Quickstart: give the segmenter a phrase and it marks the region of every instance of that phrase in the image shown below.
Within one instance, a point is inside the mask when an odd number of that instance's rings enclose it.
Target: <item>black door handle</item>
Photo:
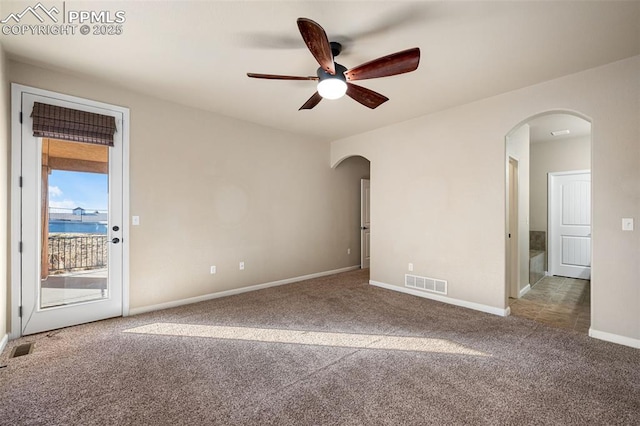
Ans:
[[[112,239],[111,242],[115,244],[118,244],[120,241],[120,239],[116,237]]]

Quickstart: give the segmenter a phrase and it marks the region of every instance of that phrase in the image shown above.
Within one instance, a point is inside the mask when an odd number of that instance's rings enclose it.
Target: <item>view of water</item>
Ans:
[[[49,220],[49,233],[72,233],[95,234],[107,234],[107,224],[98,222],[73,222],[61,220]]]

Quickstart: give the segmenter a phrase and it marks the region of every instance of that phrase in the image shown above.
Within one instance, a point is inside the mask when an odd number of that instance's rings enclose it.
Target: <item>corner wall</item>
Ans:
[[[368,162],[350,162],[338,170],[332,170],[327,163],[330,148],[327,144],[292,134],[145,96],[94,81],[21,63],[9,61],[9,79],[13,82],[123,106],[130,108],[130,213],[140,217],[140,225],[130,227],[130,308],[139,312],[145,308],[220,292],[358,265],[359,225],[359,179],[368,173]],[[245,262],[245,271],[239,271],[239,261]],[[211,265],[218,267],[215,275],[210,274]]]
[[[592,121],[592,171],[593,185],[592,320],[591,335],[640,348],[640,231],[626,232],[621,230],[621,217],[640,217],[640,55],[596,68],[333,142],[331,154],[331,164],[349,155],[363,155],[372,161],[372,181],[376,182],[372,195],[372,255],[371,280],[402,288],[408,261],[414,263],[416,274],[449,280],[449,296],[454,299],[500,309],[505,308],[505,136],[519,124],[543,112],[563,110],[583,113]]]

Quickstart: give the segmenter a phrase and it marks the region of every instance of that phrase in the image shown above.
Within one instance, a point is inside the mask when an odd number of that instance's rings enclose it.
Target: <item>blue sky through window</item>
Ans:
[[[108,206],[108,175],[106,174],[53,170],[49,177],[49,204],[51,208],[61,208],[72,209],[79,207],[89,211],[101,210],[107,210]]]

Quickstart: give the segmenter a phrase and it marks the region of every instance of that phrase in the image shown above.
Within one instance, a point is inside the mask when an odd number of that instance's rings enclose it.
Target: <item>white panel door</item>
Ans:
[[[549,267],[551,275],[556,275],[584,279],[590,279],[591,254],[591,176],[589,171],[579,171],[575,172],[549,173]]]
[[[22,179],[21,198],[20,237],[23,249],[21,255],[21,336],[122,315],[123,305],[123,112],[93,102],[68,100],[22,91],[21,96],[21,108],[23,119],[21,130],[21,153],[21,172]],[[104,191],[98,191],[89,176],[96,173],[75,173],[70,168],[73,177],[65,177],[67,184],[63,189],[81,187],[76,194],[92,194],[88,199],[97,200],[104,196],[104,213],[93,206],[86,211],[81,203],[71,213],[62,208],[52,208],[47,193],[51,193],[51,179],[54,172],[43,167],[43,139],[33,136],[31,112],[35,101],[73,109],[114,116],[117,124],[113,147],[108,148],[108,169]],[[51,228],[51,221],[56,215],[64,216],[65,230],[57,232]],[[100,235],[85,232],[86,219],[92,216],[96,225],[101,227]],[[70,142],[71,150],[82,150],[82,143]],[[81,229],[69,230],[71,224]]]
[[[366,179],[361,179],[361,269],[369,268],[370,264],[370,180]]]

